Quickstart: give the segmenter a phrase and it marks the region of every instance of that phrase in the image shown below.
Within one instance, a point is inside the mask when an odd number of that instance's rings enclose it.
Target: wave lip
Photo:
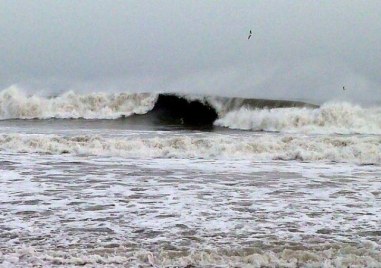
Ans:
[[[205,101],[206,101],[215,108],[219,115],[219,117],[224,117],[227,113],[241,109],[253,110],[260,109],[287,108],[317,108],[320,106],[309,103],[299,101],[283,100],[259,99],[232,98],[222,97],[205,97]]]

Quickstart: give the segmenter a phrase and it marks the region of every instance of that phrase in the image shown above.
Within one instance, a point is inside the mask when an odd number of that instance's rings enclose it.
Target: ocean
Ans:
[[[381,267],[381,106],[366,106],[340,101],[333,101],[316,105],[305,102],[144,93],[77,93],[71,91],[56,95],[29,95],[13,86],[0,92],[0,267],[53,267],[57,266],[112,267]]]

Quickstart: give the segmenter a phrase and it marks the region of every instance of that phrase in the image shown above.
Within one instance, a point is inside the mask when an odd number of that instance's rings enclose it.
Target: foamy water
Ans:
[[[381,136],[350,136],[346,137],[328,136],[297,136],[274,134],[251,134],[243,133],[239,135],[228,134],[165,132],[154,135],[143,135],[138,132],[127,137],[94,135],[72,135],[68,136],[47,134],[0,134],[0,149],[8,152],[31,153],[87,155],[132,157],[137,158],[173,158],[226,159],[254,159],[258,161],[271,160],[293,160],[313,162],[317,161],[328,162],[350,162],[360,164],[381,164]]]
[[[0,217],[2,254],[0,258],[4,267],[41,265],[48,266],[55,264],[100,266],[109,265],[135,266],[140,265],[161,267],[175,265],[184,267],[188,265],[228,267],[232,265],[242,267],[278,266],[339,267],[345,266],[358,267],[378,267],[381,263],[379,224],[381,220],[381,195],[380,168],[372,166],[356,166],[345,164],[310,164],[294,162],[267,162],[219,160],[101,158],[97,157],[73,157],[21,154],[1,154],[0,192],[2,213]]]

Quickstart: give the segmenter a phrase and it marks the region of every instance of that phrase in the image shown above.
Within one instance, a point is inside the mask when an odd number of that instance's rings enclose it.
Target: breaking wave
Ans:
[[[311,133],[324,134],[328,133],[351,134],[381,134],[381,108],[370,108],[366,109],[349,103],[342,102],[340,103],[327,103],[318,108],[287,108],[257,109],[251,110],[245,107],[229,112],[224,116],[215,122],[216,125],[235,129],[261,131],[271,131],[295,133]]]
[[[0,92],[0,119],[36,119],[59,118],[69,118],[73,119],[77,118],[94,119],[113,119],[125,116],[129,116],[135,114],[144,114],[153,108],[157,97],[155,94],[141,93],[116,93],[112,94],[108,93],[104,93],[78,94],[72,91],[67,92],[59,96],[51,97],[45,97],[34,95],[28,96],[16,87],[11,87]]]
[[[208,123],[212,123],[219,116],[223,116],[229,111],[238,109],[241,107],[251,107],[255,108],[266,107],[275,107],[314,106],[303,102],[268,100],[216,97],[204,96],[196,96],[173,94],[133,93],[97,93],[81,94],[70,91],[64,93],[58,96],[50,96],[46,97],[35,95],[28,95],[17,87],[13,86],[0,92],[0,119],[33,119],[62,118],[73,119],[79,118],[90,119],[113,119],[121,117],[126,117],[136,114],[145,114],[152,110],[161,113],[166,112],[167,115],[177,117],[184,117],[190,121],[194,122],[193,116],[197,118],[197,114],[202,113],[204,117],[207,112],[213,115]]]
[[[341,162],[351,162],[361,164],[381,164],[381,136],[349,136],[345,137],[329,136],[295,136],[267,135],[223,135],[210,133],[206,135],[195,134],[191,135],[167,135],[151,137],[105,137],[93,135],[75,136],[66,136],[39,134],[0,134],[0,150],[9,152],[59,154],[114,156],[137,158],[143,157],[147,158],[189,158],[212,159],[248,159],[257,161],[276,160],[318,161]]]
[[[293,101],[231,98],[204,96],[193,96],[173,94],[127,93],[99,93],[81,94],[70,91],[54,97],[45,97],[34,95],[29,96],[14,86],[0,92],[0,120],[13,119],[45,119],[49,118],[72,119],[82,118],[87,119],[108,119],[125,118],[137,115],[158,118],[159,122],[192,125],[199,125],[216,126],[236,129],[258,131],[273,131],[285,133],[324,134],[381,134],[381,107],[367,108],[344,102],[334,102],[326,103],[319,107],[311,104]]]

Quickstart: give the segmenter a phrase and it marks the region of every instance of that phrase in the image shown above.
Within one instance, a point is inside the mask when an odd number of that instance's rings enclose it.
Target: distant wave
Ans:
[[[29,96],[14,86],[0,92],[0,120],[13,119],[46,119],[50,118],[71,119],[83,118],[88,119],[106,119],[127,118],[133,116],[141,116],[157,120],[162,123],[193,125],[217,126],[235,129],[258,131],[272,131],[288,133],[341,134],[381,134],[381,108],[365,108],[345,102],[336,102],[326,103],[319,107],[315,105],[302,102],[279,100],[232,98],[205,96],[194,96],[174,94],[128,93],[97,93],[81,94],[70,91],[57,96],[46,97],[34,95]]]
[[[152,137],[105,137],[93,135],[69,136],[34,134],[0,134],[0,150],[5,152],[57,154],[70,154],[110,156],[158,158],[189,158],[212,159],[248,159],[257,161],[276,160],[318,161],[351,162],[361,164],[381,164],[381,136],[319,136],[257,134],[253,135],[222,135],[211,133],[203,135],[192,135],[188,134],[167,135]]]

